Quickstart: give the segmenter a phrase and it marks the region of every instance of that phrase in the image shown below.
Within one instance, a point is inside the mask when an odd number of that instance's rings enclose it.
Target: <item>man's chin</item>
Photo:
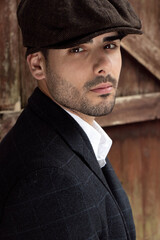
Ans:
[[[82,112],[85,114],[89,116],[96,117],[106,116],[107,115],[111,113],[113,109],[115,104],[114,105],[114,101],[111,105],[110,103],[110,106],[107,106],[103,107],[105,106],[101,107],[103,106],[100,107],[96,106],[98,107],[93,107],[89,109],[87,110],[89,111]]]

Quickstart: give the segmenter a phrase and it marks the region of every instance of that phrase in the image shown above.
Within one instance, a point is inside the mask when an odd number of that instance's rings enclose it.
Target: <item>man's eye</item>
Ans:
[[[71,49],[70,52],[73,53],[79,53],[84,51],[84,49],[80,47],[78,47]]]
[[[108,49],[114,49],[118,46],[117,45],[112,43],[110,44],[105,45],[105,47],[103,48]]]

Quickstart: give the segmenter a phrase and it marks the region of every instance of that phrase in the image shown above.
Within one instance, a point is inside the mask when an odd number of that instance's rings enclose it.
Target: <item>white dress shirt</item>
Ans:
[[[106,162],[105,160],[108,154],[112,144],[112,140],[100,126],[96,121],[93,121],[93,125],[92,126],[78,116],[68,111],[67,111],[75,120],[81,127],[84,131],[88,137],[92,146],[96,157],[99,164],[101,168],[105,166]]]

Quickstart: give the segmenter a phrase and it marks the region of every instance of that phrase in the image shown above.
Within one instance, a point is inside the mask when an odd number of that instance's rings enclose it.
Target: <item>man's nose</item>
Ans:
[[[105,53],[97,53],[97,56],[96,54],[95,59],[93,67],[94,74],[97,76],[108,76],[106,75],[111,74],[112,68],[112,63],[110,57]]]

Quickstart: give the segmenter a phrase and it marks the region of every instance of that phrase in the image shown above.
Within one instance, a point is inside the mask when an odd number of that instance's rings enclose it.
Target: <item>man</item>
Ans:
[[[120,42],[123,37],[130,33],[141,33],[141,24],[127,0],[84,0],[77,1],[71,0],[22,0],[18,8],[18,19],[22,32],[24,45],[27,49],[27,61],[32,75],[38,81],[38,86],[30,98],[27,106],[19,118],[16,124],[0,144],[0,197],[1,201],[0,210],[0,240],[7,240],[89,240],[135,240],[135,229],[130,206],[126,194],[117,178],[107,157],[112,141],[94,120],[95,116],[101,116],[110,113],[113,109],[121,66]]]

